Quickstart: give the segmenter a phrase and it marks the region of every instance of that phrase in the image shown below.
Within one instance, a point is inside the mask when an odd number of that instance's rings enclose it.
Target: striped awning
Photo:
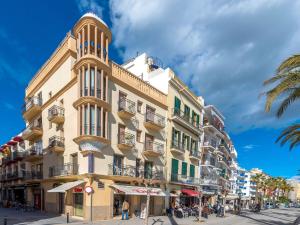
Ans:
[[[68,182],[56,187],[52,189],[48,190],[48,192],[53,193],[65,193],[66,191],[78,186],[86,182],[82,180],[77,180],[79,181]]]

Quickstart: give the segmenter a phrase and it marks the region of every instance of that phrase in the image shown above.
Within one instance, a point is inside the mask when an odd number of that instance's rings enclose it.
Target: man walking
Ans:
[[[129,203],[128,204],[127,200],[124,200],[122,207],[122,220],[124,220],[124,215],[125,217],[125,219],[128,220],[129,218],[128,217]]]

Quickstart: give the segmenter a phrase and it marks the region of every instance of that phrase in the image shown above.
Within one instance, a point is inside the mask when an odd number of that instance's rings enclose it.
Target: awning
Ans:
[[[182,193],[191,197],[199,197],[199,192],[191,189],[182,189],[181,191]]]
[[[117,191],[117,192],[122,193],[128,195],[147,195],[147,191],[148,189],[146,187],[134,186],[118,185],[114,184],[109,186]],[[153,188],[151,187],[149,191],[150,191],[150,196],[160,196],[164,197],[169,196],[173,197],[177,196],[177,195],[170,193],[168,193],[159,188]]]
[[[15,141],[19,142],[23,141],[22,137],[20,136],[16,136],[12,139]]]
[[[48,192],[55,193],[63,193],[68,190],[69,190],[83,183],[85,183],[85,181],[81,180],[77,180],[79,181],[69,182],[65,183],[52,189],[48,190]]]

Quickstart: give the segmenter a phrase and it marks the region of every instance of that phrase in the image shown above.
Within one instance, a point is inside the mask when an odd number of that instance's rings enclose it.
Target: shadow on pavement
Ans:
[[[257,224],[275,225],[291,225],[294,223],[289,221],[287,223],[279,221],[270,219],[254,218],[246,213],[243,213],[238,216],[249,219],[254,221],[258,223]],[[267,216],[272,218],[272,216],[262,214],[258,213],[257,215]],[[278,218],[282,220],[284,218]],[[275,218],[274,216],[273,218]]]

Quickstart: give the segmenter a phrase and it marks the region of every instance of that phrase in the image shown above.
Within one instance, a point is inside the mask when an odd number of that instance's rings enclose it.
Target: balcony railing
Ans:
[[[163,154],[164,152],[164,145],[160,143],[153,141],[149,140],[145,142],[145,151],[150,151],[154,152],[158,154]]]
[[[27,171],[25,172],[24,170],[24,173],[25,179],[30,180],[43,179],[43,175],[42,171]]]
[[[190,156],[197,157],[195,158],[200,158],[201,156],[201,155],[200,151],[196,150],[191,150],[190,152]]]
[[[217,144],[215,140],[209,140],[211,141],[207,140],[204,140],[204,146],[212,146],[213,148],[217,148]]]
[[[224,147],[229,154],[231,153],[231,151],[229,147],[225,141],[223,139],[220,145],[220,147]]]
[[[199,178],[191,177],[186,175],[176,174],[171,174],[171,181],[173,182],[187,184],[198,184],[200,183],[200,179]]]
[[[35,96],[33,97],[32,97],[26,101],[23,107],[23,112],[25,112],[32,108],[32,107],[37,106],[41,106],[42,104],[42,99],[36,96]]]
[[[78,173],[79,165],[77,164],[71,163],[67,163],[60,166],[55,166],[49,167],[49,177],[60,176],[64,176],[77,175]]]
[[[146,112],[145,117],[145,122],[150,122],[157,125],[161,127],[165,127],[166,121],[165,122],[165,117],[156,113],[150,112]]]
[[[183,143],[177,140],[172,140],[171,144],[171,148],[173,148],[180,151],[184,153],[185,151],[185,147]]]
[[[43,150],[42,145],[34,145],[30,147],[28,151],[26,151],[26,156],[36,156],[43,155]]]
[[[195,122],[195,119],[186,114],[182,111],[180,109],[174,108],[173,109],[173,116],[175,116],[179,117],[189,124],[198,129],[199,127],[199,122],[198,124],[196,120]]]
[[[23,136],[24,134],[25,133],[31,133],[33,129],[38,128],[42,129],[42,122],[41,122],[37,120],[32,121],[34,122],[29,123],[25,130],[23,132]]]
[[[124,133],[120,133],[118,136],[118,144],[126,145],[130,146],[134,146],[135,144],[135,135],[132,134],[127,132],[122,132]]]
[[[116,165],[109,164],[108,167],[108,175],[113,176],[123,176],[139,178],[151,179],[155,179],[159,180],[163,179],[163,171],[154,169],[150,170],[152,169],[145,170],[144,168],[137,168],[134,166],[124,166],[120,167]]]
[[[118,110],[120,111],[124,111],[129,113],[134,114],[136,113],[136,109],[135,102],[132,101],[126,98],[120,98],[119,101],[119,106]]]
[[[64,117],[64,112],[65,112],[64,108],[61,107],[56,105],[53,105],[52,107],[48,109],[48,120],[52,120],[55,117]]]
[[[60,147],[64,148],[64,140],[66,140],[62,137],[58,136],[53,136],[49,138],[49,143],[48,147],[50,148],[55,147]]]
[[[99,126],[96,127],[95,124],[86,124],[88,123],[84,124],[84,129],[82,134],[82,126],[80,127],[80,131],[82,135],[87,135],[100,136],[101,131],[101,127]]]

